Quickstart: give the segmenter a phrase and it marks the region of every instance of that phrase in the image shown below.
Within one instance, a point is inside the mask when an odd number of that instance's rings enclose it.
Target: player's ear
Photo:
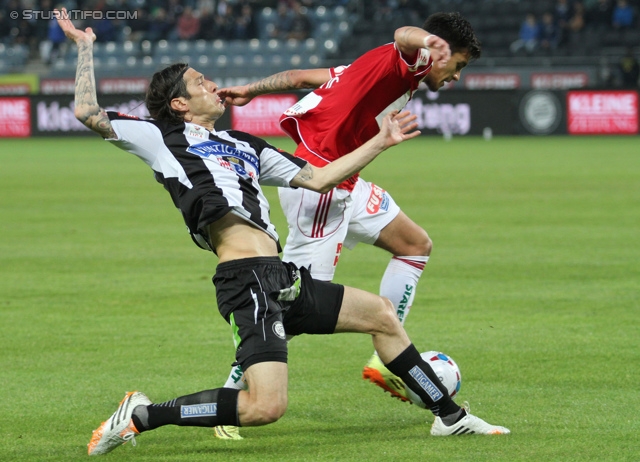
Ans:
[[[176,97],[178,98],[173,98],[170,103],[171,108],[176,111],[179,112],[186,112],[188,109],[187,101],[186,98],[182,97]]]

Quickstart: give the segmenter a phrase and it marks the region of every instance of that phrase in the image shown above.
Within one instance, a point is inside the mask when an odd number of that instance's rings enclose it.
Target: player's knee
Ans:
[[[416,253],[410,255],[423,256],[429,256],[432,250],[433,245],[432,241],[427,233],[424,229],[420,228],[420,232],[416,235],[416,241],[414,244]]]
[[[401,325],[398,318],[394,305],[387,297],[380,297],[380,305],[376,314],[376,327],[380,334],[393,334],[399,329],[401,329]]]
[[[286,401],[284,402],[274,401],[276,402],[262,402],[256,405],[251,411],[251,420],[254,425],[264,425],[276,422],[278,420],[284,415],[287,407]]]
[[[414,230],[407,236],[404,239],[399,246],[394,249],[395,256],[429,256],[432,250],[433,244],[429,236],[425,230],[416,226]]]

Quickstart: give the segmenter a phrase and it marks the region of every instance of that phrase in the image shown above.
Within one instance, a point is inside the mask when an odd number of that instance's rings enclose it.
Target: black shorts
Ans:
[[[315,280],[310,275],[306,268],[298,268],[291,263],[284,263],[277,257],[256,257],[222,263],[218,265],[213,281],[215,286],[219,312],[232,327],[236,346],[236,361],[245,370],[253,364],[268,361],[287,362],[287,348],[286,335],[313,334],[334,334],[344,294],[344,286],[333,283]]]

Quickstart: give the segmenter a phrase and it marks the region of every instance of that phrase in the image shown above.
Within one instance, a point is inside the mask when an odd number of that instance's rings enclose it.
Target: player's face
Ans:
[[[187,91],[191,97],[186,103],[192,116],[197,117],[205,117],[216,121],[223,113],[225,109],[224,102],[217,94],[218,86],[213,82],[207,79],[199,72],[191,68],[189,68],[184,75]]]
[[[430,91],[437,91],[447,83],[453,80],[459,81],[462,70],[468,63],[470,59],[470,54],[467,52],[458,52],[452,53],[452,54],[450,59],[445,67],[439,69],[433,68],[427,75],[425,82]]]

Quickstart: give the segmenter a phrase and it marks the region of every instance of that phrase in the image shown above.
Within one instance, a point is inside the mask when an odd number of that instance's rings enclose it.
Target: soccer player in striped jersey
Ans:
[[[226,109],[216,84],[186,64],[174,64],[154,74],[147,93],[146,104],[153,119],[146,120],[103,110],[97,102],[93,64],[93,43],[96,37],[91,28],[77,30],[64,9],[54,12],[65,34],[77,44],[78,54],[75,94],[75,115],[84,124],[108,141],[143,160],[154,172],[156,180],[163,185],[180,211],[195,243],[217,255],[219,261],[213,278],[219,312],[231,326],[236,340],[236,360],[242,366],[249,391],[225,388],[209,389],[154,404],[146,395],[137,391],[127,393],[114,414],[95,430],[88,446],[89,455],[106,454],[140,434],[167,425],[213,427],[221,425],[258,426],[276,422],[286,411],[288,379],[286,334],[329,334],[341,332],[357,332],[369,334],[384,363],[416,392],[436,416],[432,435],[452,435],[472,432],[488,434],[507,433],[506,429],[488,424],[454,403],[429,365],[423,360],[401,325],[389,300],[357,289],[313,279],[306,269],[280,260],[277,234],[269,219],[269,205],[262,192],[261,185],[307,188],[319,192],[326,192],[361,169],[387,148],[418,135],[414,116],[406,112],[391,111],[384,119],[379,133],[353,152],[321,168],[279,150],[259,138],[237,131],[215,131],[214,124]]]
[[[396,30],[393,42],[368,51],[350,65],[324,69],[285,71],[247,85],[220,89],[220,93],[230,104],[245,105],[254,97],[262,94],[305,88],[316,89],[284,113],[280,120],[282,129],[298,144],[295,155],[317,166],[327,165],[366,142],[377,133],[383,115],[391,109],[402,109],[422,82],[432,91],[437,91],[448,82],[459,80],[462,70],[471,60],[479,58],[481,49],[471,25],[457,13],[435,13],[428,18],[422,27],[403,27]],[[289,232],[284,249],[283,259],[309,268],[314,278],[331,281],[343,246],[351,248],[361,241],[388,251],[392,256],[381,281],[379,294],[393,301],[399,320],[404,324],[414,299],[417,284],[430,255],[432,243],[426,231],[404,214],[387,191],[355,174],[332,190],[324,194],[303,190],[279,189],[282,208],[288,220]],[[378,356],[374,354],[363,370],[363,376],[401,400],[408,400],[404,384],[384,367]],[[237,368],[231,371],[226,387],[242,386]]]

